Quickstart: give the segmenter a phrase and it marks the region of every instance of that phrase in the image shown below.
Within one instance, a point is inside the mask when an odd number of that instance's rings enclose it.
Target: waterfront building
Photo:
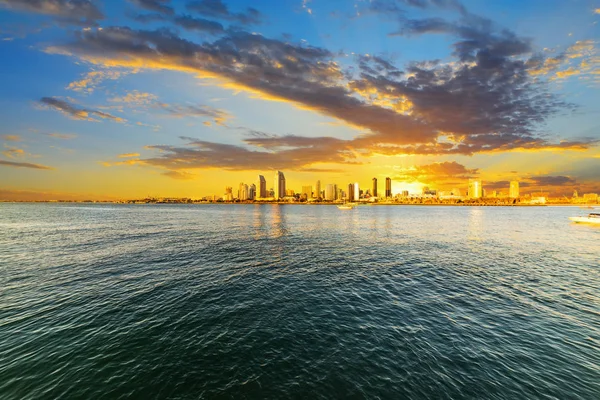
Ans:
[[[253,200],[256,199],[256,189],[257,189],[255,184],[251,184],[248,189],[248,198],[249,200]]]
[[[293,189],[287,189],[286,192],[286,197],[294,197],[295,195],[295,193]]]
[[[357,182],[355,182],[354,187],[354,196],[353,196],[355,201],[358,201],[360,198],[360,192],[359,183]]]
[[[232,187],[226,187],[225,189],[225,193],[223,199],[224,197],[224,201],[233,201],[233,196]]]
[[[587,203],[598,203],[598,199],[599,197],[597,193],[587,193],[583,195],[583,201]]]
[[[354,188],[354,184],[350,183],[348,186],[348,191],[347,196],[348,196],[347,200],[351,202],[355,200],[354,195],[355,191]]]
[[[280,171],[277,171],[275,175],[274,182],[274,196],[272,196],[276,199],[281,199],[285,197],[286,195],[286,183],[284,174]]]
[[[301,197],[305,199],[308,199],[312,198],[312,186],[302,186]]]
[[[335,199],[335,194],[334,185],[332,184],[327,184],[325,188],[325,200],[328,201],[334,201]]]
[[[345,193],[342,188],[337,188],[337,196],[336,199],[339,200],[343,199],[345,197]],[[337,185],[335,186],[337,187]]]
[[[334,184],[333,187],[334,196],[333,196],[335,201],[336,200],[341,197],[338,197],[338,189],[337,184]]]
[[[469,179],[468,184],[468,197],[471,198],[479,198],[483,197],[483,191],[482,187],[481,180],[475,179]]]
[[[392,196],[391,183],[391,179],[388,177],[386,177],[385,184],[385,197],[387,198],[391,198]]]
[[[452,188],[451,193],[451,195],[456,196],[462,196],[462,191],[458,188]]]
[[[258,179],[256,187],[256,196],[259,198],[266,198],[267,196],[267,191],[266,180],[264,176],[262,175],[258,175]]]
[[[372,195],[373,197],[377,197],[378,193],[377,192],[377,178],[375,177],[373,178],[372,179]]]
[[[511,181],[510,184],[509,193],[509,197],[514,199],[519,198],[519,182],[517,181]]]
[[[318,199],[321,198],[321,185],[320,180],[318,180],[316,181],[315,192],[314,197]]]
[[[248,200],[249,192],[248,194],[249,190],[248,185],[243,183],[240,183],[238,193],[238,198],[241,202],[242,201]]]
[[[402,197],[407,198],[409,197],[409,191],[407,190],[403,190],[402,193]]]

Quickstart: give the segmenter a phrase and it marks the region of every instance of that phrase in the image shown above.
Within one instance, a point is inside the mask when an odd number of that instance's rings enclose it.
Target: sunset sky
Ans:
[[[193,197],[224,193],[224,187],[255,182],[257,174],[264,174],[271,188],[276,169],[285,172],[288,187],[300,191],[302,185],[357,182],[368,188],[372,178],[393,178],[393,191],[417,190],[424,185],[439,189],[466,188],[468,177],[479,177],[486,189],[508,190],[508,180],[521,180],[522,193],[541,189],[556,195],[600,191],[600,0],[507,0],[503,1],[413,0],[171,0],[0,0],[0,199],[113,199],[152,196]]]

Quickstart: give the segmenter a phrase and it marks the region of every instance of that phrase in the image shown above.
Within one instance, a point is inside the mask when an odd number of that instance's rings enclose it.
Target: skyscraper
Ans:
[[[238,193],[238,199],[241,201],[248,200],[248,185],[243,183],[240,183]]]
[[[302,189],[301,196],[306,199],[310,199],[312,196],[312,186],[302,186]]]
[[[469,179],[468,184],[468,197],[471,198],[481,198],[483,195],[481,180],[475,179]]]
[[[256,197],[256,186],[255,184],[251,184],[249,187],[248,192],[248,199],[250,200],[254,200]]]
[[[360,198],[360,192],[359,183],[357,182],[355,182],[354,187],[354,199],[358,201]]]
[[[375,177],[373,178],[372,179],[372,195],[373,197],[377,197],[377,178]]]
[[[387,198],[391,198],[392,196],[391,183],[391,179],[388,177],[386,177],[385,190],[385,197]]]
[[[354,184],[351,183],[348,185],[347,200],[351,202],[354,201]]]
[[[512,181],[510,182],[509,197],[512,198],[519,198],[520,193],[519,192],[519,182],[517,181]]]
[[[268,197],[267,195],[267,191],[266,180],[263,175],[258,175],[258,179],[256,187],[256,196],[259,198],[264,198]]]
[[[321,185],[320,180],[317,180],[315,188],[315,193],[314,197],[318,199],[319,198],[321,198]]]
[[[328,201],[334,201],[335,199],[335,186],[332,184],[327,184],[325,190],[325,200]]]
[[[275,175],[274,184],[274,195],[275,199],[280,199],[284,198],[286,194],[285,179],[283,172],[279,171],[277,171]]]
[[[225,188],[224,200],[227,201],[231,201],[233,200],[233,196],[232,187],[229,187],[229,186]]]

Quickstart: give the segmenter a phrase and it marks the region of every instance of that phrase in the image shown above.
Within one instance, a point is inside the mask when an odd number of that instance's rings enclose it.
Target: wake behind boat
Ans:
[[[354,208],[355,207],[354,204],[350,203],[344,203],[346,204],[337,205],[338,209],[343,210],[350,210]]]
[[[586,217],[581,216],[577,217],[569,217],[570,220],[576,223],[598,224],[600,224],[600,213],[591,213]]]

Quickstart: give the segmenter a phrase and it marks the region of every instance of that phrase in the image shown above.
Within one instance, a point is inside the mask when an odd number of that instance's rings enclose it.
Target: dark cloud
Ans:
[[[263,21],[263,16],[259,11],[249,6],[244,12],[237,13],[231,12],[226,4],[221,0],[202,0],[200,1],[193,1],[186,4],[186,8],[191,11],[198,13],[204,16],[238,23],[242,25],[252,25],[261,24]]]
[[[576,184],[576,179],[566,176],[535,176],[528,179],[535,185],[538,186],[571,186]]]
[[[218,168],[228,170],[265,170],[276,169],[299,170],[318,162],[329,163],[353,164],[357,162],[347,161],[352,158],[352,154],[345,154],[340,151],[333,151],[327,146],[308,146],[289,149],[283,149],[278,151],[252,150],[242,146],[210,142],[191,138],[181,137],[189,142],[183,147],[161,145],[149,146],[145,148],[159,150],[159,156],[142,160],[144,164],[155,166],[171,170],[176,170],[198,168]]]
[[[0,166],[5,166],[19,168],[27,168],[34,169],[47,170],[51,170],[54,168],[43,165],[30,163],[22,162],[14,162],[10,161],[0,160]]]
[[[417,166],[415,166],[401,170],[399,174],[394,177],[395,180],[408,181],[406,182],[423,181],[429,181],[433,180],[438,181],[445,181],[453,179],[462,179],[462,180],[471,178],[478,174],[478,169],[470,169],[455,161],[450,162],[443,162]]]
[[[128,16],[138,22],[146,24],[148,23],[160,21],[160,22],[165,21],[168,19],[165,15],[159,13],[137,14],[129,13]]]
[[[171,0],[128,0],[132,3],[141,8],[154,12],[161,14],[168,15],[174,15],[174,9],[170,6]]]
[[[126,122],[123,118],[117,117],[107,113],[100,111],[76,106],[64,100],[53,97],[44,97],[40,99],[39,103],[43,106],[59,111],[73,119],[91,121],[99,121],[93,117],[111,120],[115,122]]]
[[[98,21],[104,19],[104,15],[96,5],[91,0],[0,0],[0,6],[12,10],[40,14],[52,16],[62,23],[87,26],[90,25],[97,25]]]
[[[188,15],[184,15],[175,17],[173,21],[177,25],[182,27],[188,30],[192,30],[210,33],[211,34],[220,34],[224,32],[224,29],[221,23],[201,18],[195,18]]]
[[[182,105],[176,104],[156,103],[156,106],[166,111],[169,115],[177,118],[188,117],[205,117],[212,118],[216,124],[222,125],[229,119],[231,118],[231,115],[225,111],[204,105]]]

